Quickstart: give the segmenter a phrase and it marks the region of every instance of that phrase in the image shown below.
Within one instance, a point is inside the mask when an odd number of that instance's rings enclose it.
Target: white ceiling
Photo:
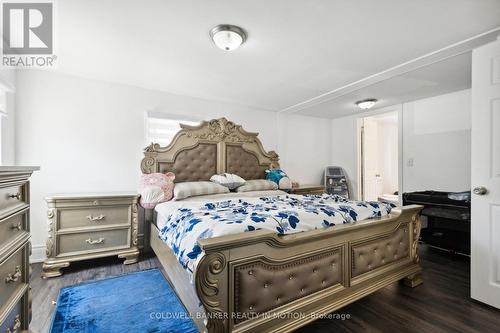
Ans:
[[[152,0],[148,1],[126,0],[61,0],[56,2],[56,53],[58,57],[58,71],[94,79],[128,84],[140,87],[229,102],[278,111],[451,44],[500,26],[500,0],[359,0],[355,1],[335,0],[257,0],[235,1],[225,0],[209,1],[203,0],[181,1]],[[209,38],[208,32],[214,26],[222,23],[237,24],[248,31],[248,39],[241,49],[231,52],[225,52],[215,47]],[[415,80],[428,81],[431,89],[436,79],[432,73],[422,73],[421,77],[405,77],[384,89],[411,89]],[[331,113],[319,111],[317,106],[298,113],[332,117]],[[336,99],[327,109],[348,102]],[[458,80],[470,74],[461,73]]]
[[[397,104],[470,88],[471,84],[471,52],[467,52],[398,76],[392,77],[386,80],[380,82],[333,99],[298,111],[297,113],[307,115],[319,117],[332,118],[344,116],[356,113],[361,113],[365,110],[360,110],[355,104],[356,101],[372,98],[378,98],[375,108],[381,108]]]

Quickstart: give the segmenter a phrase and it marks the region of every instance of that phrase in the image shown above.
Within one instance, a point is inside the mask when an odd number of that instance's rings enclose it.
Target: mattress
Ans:
[[[184,200],[162,203],[156,207],[157,215],[157,226],[160,232],[159,236],[172,250],[181,265],[191,274],[195,271],[196,266],[203,254],[197,240],[254,231],[261,229],[268,230],[281,234],[288,234],[332,227],[338,224],[352,223],[361,220],[385,216],[390,213],[394,205],[388,203],[356,201],[348,201],[343,197],[335,195],[290,195],[280,191],[260,191],[256,192],[233,193],[192,197]]]

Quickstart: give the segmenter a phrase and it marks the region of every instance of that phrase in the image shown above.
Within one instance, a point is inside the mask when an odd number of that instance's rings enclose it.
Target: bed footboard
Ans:
[[[196,293],[206,311],[207,332],[288,332],[399,280],[412,287],[421,283],[419,259],[417,249],[420,230],[419,206],[407,206],[393,210],[389,216],[375,220],[368,220],[321,230],[281,236],[264,230],[198,241],[205,254],[195,272]]]

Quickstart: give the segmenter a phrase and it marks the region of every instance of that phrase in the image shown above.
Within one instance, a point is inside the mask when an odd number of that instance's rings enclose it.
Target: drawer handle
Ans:
[[[101,237],[99,239],[93,240],[90,238],[86,240],[87,243],[91,245],[94,245],[103,243],[105,239]]]
[[[13,194],[8,194],[7,196],[10,198],[17,198],[15,199],[20,200],[21,198],[21,193],[17,192],[19,193]]]
[[[21,326],[21,321],[19,313],[18,315],[16,315],[12,329],[11,328],[7,328],[6,333],[10,333],[17,332],[18,330]]]
[[[21,231],[22,229],[22,224],[23,223],[19,222],[18,223],[11,226],[11,229],[14,230]]]
[[[16,266],[15,273],[10,273],[6,276],[5,281],[6,284],[18,281],[22,274],[20,265]]]
[[[90,215],[86,216],[87,219],[92,222],[99,221],[103,220],[105,217],[105,215],[101,214],[101,215],[93,217],[94,216]]]

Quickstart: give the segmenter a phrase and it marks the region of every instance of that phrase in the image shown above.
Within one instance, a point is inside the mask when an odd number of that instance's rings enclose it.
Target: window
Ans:
[[[148,112],[146,116],[146,146],[153,142],[164,146],[168,145],[172,140],[175,135],[180,129],[180,124],[193,125],[197,125],[201,122],[191,119],[187,119],[182,117],[177,116],[158,113],[150,113]]]

